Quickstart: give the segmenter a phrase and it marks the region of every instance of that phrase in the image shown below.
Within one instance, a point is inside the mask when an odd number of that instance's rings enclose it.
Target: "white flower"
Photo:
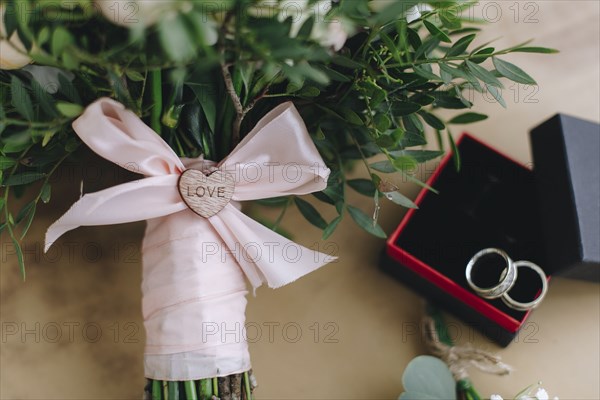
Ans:
[[[32,62],[30,57],[26,54],[27,50],[19,38],[17,32],[13,32],[9,39],[7,37],[7,33],[4,24],[4,16],[6,9],[5,5],[3,2],[0,6],[0,69],[5,70],[14,69],[18,69]]]
[[[405,15],[408,23],[415,21],[421,17],[421,13],[426,12],[432,11],[434,9],[428,4],[422,3],[411,7],[405,12]],[[368,5],[370,10],[374,12],[380,12],[386,9],[387,7],[397,3],[398,0],[371,0]]]
[[[335,51],[339,51],[344,45],[349,35],[348,32],[349,30],[342,20],[333,20],[331,21],[324,21],[315,25],[311,33],[311,38],[317,41],[324,47],[333,49]]]
[[[549,396],[546,390],[540,387],[536,392],[535,394],[535,398],[538,400],[549,400]]]
[[[433,10],[433,8],[428,4],[421,3],[416,5],[412,7],[407,11],[405,15],[408,23],[412,22],[420,18],[421,18],[421,13],[425,13]]]
[[[494,394],[493,393],[490,397],[490,400],[503,400],[503,399],[500,395]]]

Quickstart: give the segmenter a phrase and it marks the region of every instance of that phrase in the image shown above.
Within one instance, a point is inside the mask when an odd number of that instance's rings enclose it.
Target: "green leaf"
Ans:
[[[523,70],[517,66],[509,62],[493,57],[492,59],[497,71],[503,76],[515,82],[530,85],[537,85],[536,81]]]
[[[4,170],[9,168],[15,165],[17,161],[8,157],[2,156],[0,154],[0,170]]]
[[[61,114],[66,117],[70,118],[74,118],[79,116],[83,112],[83,108],[81,105],[67,102],[60,101],[56,103],[56,107]]]
[[[417,209],[418,207],[414,202],[404,195],[397,191],[393,191],[395,192],[388,192],[384,193],[384,196],[389,200],[401,206],[408,208],[412,208]]]
[[[187,28],[187,25],[181,16],[179,15],[173,18],[162,18],[159,24],[159,36],[162,47],[169,57],[172,60],[176,62],[185,62],[190,60],[195,56],[196,50],[190,33]]]
[[[333,233],[336,229],[340,222],[342,221],[343,217],[340,215],[331,221],[324,230],[322,235],[322,239],[325,240],[329,238]]]
[[[32,202],[29,202],[21,209],[17,215],[17,216],[14,221],[15,225],[19,224],[30,212],[34,207],[35,209],[35,201],[30,201]]]
[[[451,29],[460,29],[462,25],[460,17],[457,15],[456,11],[450,8],[446,8],[441,12],[438,15],[444,27]]]
[[[349,108],[341,107],[340,108],[336,108],[336,111],[343,116],[346,121],[354,125],[357,125],[362,126],[364,123],[358,114]]]
[[[65,48],[74,42],[74,40],[70,32],[62,26],[58,26],[55,30],[52,35],[51,46],[51,51],[53,55],[57,58],[61,56]]]
[[[472,34],[465,36],[460,39],[450,48],[446,54],[447,57],[451,57],[456,56],[463,54],[471,43],[475,38],[477,34]]]
[[[439,108],[454,109],[463,109],[470,107],[467,105],[459,98],[452,96],[446,92],[434,92],[435,99],[434,106]]]
[[[559,53],[559,50],[554,49],[550,48],[538,47],[522,47],[514,49],[510,52],[516,52],[533,53],[548,54],[552,54]]]
[[[36,209],[36,204],[34,200],[25,206],[19,213],[16,219],[16,225],[23,221],[24,223],[21,234],[20,239],[21,241],[25,237],[31,225]]]
[[[473,112],[466,112],[468,113],[461,114],[453,118],[448,122],[451,124],[466,124],[478,122],[486,119],[489,117],[486,115]]]
[[[423,22],[428,31],[432,34],[431,35],[443,42],[449,43],[453,42],[452,41],[448,35],[438,28],[438,27],[426,20],[423,21]]]
[[[392,40],[388,35],[383,32],[380,32],[380,36],[385,45],[388,49],[395,61],[399,63],[403,62],[402,61],[399,50],[398,49]]]
[[[319,200],[326,203],[331,205],[335,205],[336,204],[335,201],[326,194],[322,192],[315,192],[311,194]]]
[[[45,177],[45,174],[36,172],[25,172],[9,176],[3,184],[5,186],[14,186],[25,185],[36,181]]]
[[[304,86],[298,93],[299,96],[306,97],[317,97],[321,94],[320,90],[316,87],[312,86]]]
[[[493,98],[503,107],[506,108],[506,104],[503,98],[499,89],[495,87],[490,85],[486,85],[486,88],[489,93],[492,94]]]
[[[141,82],[145,80],[144,76],[139,72],[134,70],[126,70],[125,73],[127,77],[131,80],[135,82]]]
[[[395,140],[391,135],[386,134],[379,136],[375,141],[375,142],[379,147],[384,148],[388,148],[393,147],[397,144]]]
[[[56,110],[54,104],[55,100],[46,91],[36,80],[32,80],[31,83],[33,97],[40,106],[41,110],[49,117],[53,118],[59,115]]]
[[[491,47],[487,47],[477,51],[473,54],[471,55],[480,56],[485,55],[485,57],[481,57],[473,58],[472,61],[473,62],[477,64],[481,64],[482,63],[489,58],[489,56],[495,52],[495,48]]]
[[[377,162],[370,164],[370,168],[383,173],[392,173],[396,172],[396,168],[394,167],[390,161],[379,161],[381,162]]]
[[[385,239],[387,236],[383,230],[372,218],[367,215],[360,209],[350,205],[347,205],[347,209],[352,218],[361,228],[377,237]]]
[[[325,229],[328,224],[314,207],[309,203],[295,196],[294,200],[296,205],[303,216],[312,224],[317,227],[321,229]]]
[[[49,26],[45,26],[39,31],[37,41],[38,46],[41,46],[45,44],[50,38],[50,30]]]
[[[395,157],[392,163],[396,169],[400,171],[413,170],[417,167],[417,163],[416,160],[411,157],[406,155],[407,156],[403,156]]]
[[[11,233],[11,239],[14,247],[17,254],[17,257],[21,272],[22,278],[24,281],[26,277],[23,253],[20,245],[14,236]]]
[[[376,188],[372,180],[368,179],[355,179],[351,180],[348,180],[347,183],[350,187],[359,193],[370,197],[374,196]]]
[[[402,137],[400,142],[399,147],[404,148],[424,145],[428,143],[423,133],[414,131],[407,131]]]
[[[45,204],[49,202],[51,197],[51,185],[48,183],[46,183],[42,188],[40,196],[41,201]]]
[[[65,95],[71,103],[80,104],[82,103],[81,99],[78,93],[77,89],[69,78],[64,74],[58,74],[59,88],[59,92]]]
[[[418,93],[420,94],[416,94],[411,97],[410,98],[411,101],[418,104],[422,106],[426,106],[431,104],[435,101],[435,97],[426,94],[422,94]]]
[[[320,69],[325,72],[328,78],[329,78],[333,81],[342,82],[350,82],[351,78],[347,75],[341,73],[337,71],[326,66],[320,66]]]
[[[62,53],[62,58],[63,64],[67,70],[75,70],[79,68],[80,63],[80,59],[76,56],[72,50],[68,49]]]
[[[331,60],[333,64],[348,68],[355,69],[365,68],[363,67],[365,66],[361,63],[352,59],[349,57],[342,55],[336,53]]]
[[[406,156],[410,157],[419,163],[425,162],[439,157],[445,154],[443,151],[427,150],[402,150],[397,152],[390,152],[390,155],[397,157],[402,156]]]
[[[417,65],[413,67],[413,71],[414,70],[416,74],[425,78],[432,81],[439,81],[440,77],[433,73],[431,66],[427,64],[423,64],[425,65]]]
[[[373,122],[377,129],[378,130],[382,132],[387,131],[391,126],[392,122],[388,116],[384,114],[378,114],[373,118]]]
[[[468,60],[466,60],[466,64],[469,69],[478,79],[482,80],[485,84],[498,87],[499,88],[503,88],[502,84],[493,74],[493,73],[487,70],[479,65]]]
[[[445,129],[445,125],[438,117],[433,114],[424,111],[420,111],[419,114],[429,126],[433,127],[434,129],[441,130]]]
[[[32,121],[34,118],[33,105],[29,94],[27,89],[20,79],[18,79],[15,75],[11,75],[11,82],[10,93],[12,97],[11,99],[11,103],[20,114],[29,121]]]
[[[461,159],[459,150],[453,137],[450,131],[448,129],[447,133],[448,139],[450,143],[452,151],[454,163],[455,167],[457,171],[460,171],[461,167]]]
[[[406,116],[414,113],[420,110],[421,106],[416,103],[405,101],[394,101],[391,107],[392,114],[397,117]]]

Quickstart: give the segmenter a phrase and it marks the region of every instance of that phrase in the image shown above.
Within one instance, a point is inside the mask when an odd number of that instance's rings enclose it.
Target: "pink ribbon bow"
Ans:
[[[145,363],[147,378],[174,380],[199,379],[241,372],[251,367],[243,332],[246,291],[243,274],[255,289],[265,282],[272,288],[283,286],[333,260],[331,256],[314,251],[290,241],[243,214],[236,206],[238,201],[307,194],[325,189],[329,172],[313,143],[300,116],[292,103],[284,103],[268,113],[228,156],[219,164],[203,159],[179,159],[170,147],[132,112],[116,101],[104,97],[90,105],[73,124],[74,130],[91,149],[101,156],[121,166],[134,166],[145,178],[85,195],[47,230],[45,250],[64,233],[80,226],[103,225],[148,220],[143,246],[143,313],[147,336]],[[205,170],[210,167],[225,171],[235,178],[235,189],[230,203],[214,216],[205,219],[191,211],[181,198],[178,189],[179,176],[188,168]],[[230,331],[236,325],[240,335],[222,335],[221,329]]]

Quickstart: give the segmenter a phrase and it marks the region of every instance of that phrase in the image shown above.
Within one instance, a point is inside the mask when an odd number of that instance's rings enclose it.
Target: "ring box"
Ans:
[[[577,271],[587,278],[600,271],[598,262],[589,246],[582,252],[569,251],[574,255],[558,266],[546,262],[554,249],[551,240],[559,240],[561,227],[552,225],[550,214],[543,214],[554,206],[552,202],[540,209],[540,204],[558,190],[573,191],[569,184],[573,178],[556,181],[551,193],[547,193],[549,181],[538,182],[538,174],[467,134],[463,134],[457,143],[461,159],[461,168],[457,171],[453,164],[451,154],[445,157],[427,182],[440,194],[423,189],[415,201],[419,209],[409,210],[394,233],[388,239],[381,263],[383,269],[406,283],[412,288],[474,326],[501,345],[506,346],[515,338],[531,311],[523,312],[511,309],[499,299],[487,300],[476,295],[468,285],[465,276],[465,268],[471,257],[481,249],[493,247],[506,251],[514,261],[527,260],[539,265],[548,273],[564,270]],[[557,116],[533,131],[532,138],[537,147],[534,152],[536,161],[543,160],[551,166],[541,169],[544,178],[566,167],[550,156],[553,162],[537,154],[548,149],[558,153],[566,135],[562,128],[570,117]],[[536,297],[541,287],[540,276],[528,269],[520,269],[518,279],[510,294],[515,300],[527,302]],[[579,203],[568,201],[573,195],[563,197],[560,206],[564,209],[575,208]],[[499,281],[499,271],[490,272],[490,286]],[[577,188],[580,197],[587,199],[594,196]],[[581,167],[573,166],[567,171],[577,174]],[[588,210],[592,210],[593,200],[588,200]],[[539,129],[549,132],[543,139]],[[594,238],[587,235],[585,240],[590,243]],[[595,175],[587,171],[586,177]],[[575,238],[586,235],[586,231]]]

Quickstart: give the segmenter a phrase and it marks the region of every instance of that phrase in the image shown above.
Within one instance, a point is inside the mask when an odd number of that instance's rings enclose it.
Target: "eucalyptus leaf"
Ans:
[[[422,110],[419,114],[427,124],[435,129],[441,130],[445,129],[445,124],[436,116],[434,114],[423,111]]]
[[[505,102],[499,89],[491,85],[486,85],[487,90],[492,96],[502,107],[506,108],[507,106]]]
[[[486,115],[473,112],[468,112],[454,117],[448,122],[451,124],[466,124],[478,122],[486,119],[489,117]]]
[[[347,205],[347,209],[349,213],[352,218],[361,228],[375,236],[381,238],[385,239],[387,236],[383,230],[372,218],[367,215],[360,209],[350,205]]]
[[[450,142],[455,168],[459,172],[461,168],[461,159],[459,150],[457,145],[450,131],[447,131],[448,141]]]
[[[43,187],[42,188],[40,195],[40,199],[41,199],[43,203],[47,203],[50,201],[51,195],[51,187],[50,183],[45,183]]]
[[[420,110],[421,106],[416,103],[405,101],[397,101],[392,104],[392,111],[393,115],[397,117],[409,115],[414,113]]]
[[[476,57],[474,57],[471,61],[477,64],[481,64],[482,63],[487,59],[495,52],[495,48],[491,47],[487,47],[476,51],[471,54]]]
[[[26,209],[27,208],[26,214],[22,217],[23,225],[21,232],[20,239],[21,241],[25,237],[32,223],[36,210],[36,203],[34,202],[30,202],[22,211]],[[31,204],[31,207],[28,206]]]
[[[46,176],[44,173],[34,172],[23,172],[21,173],[13,174],[8,177],[3,183],[4,186],[15,186],[26,185],[30,183],[34,182],[43,178]]]
[[[317,227],[321,229],[325,229],[328,225],[318,211],[309,203],[295,196],[294,201],[302,215],[312,224]]]
[[[16,160],[5,156],[0,155],[0,170],[4,170],[10,168],[16,164]]]
[[[379,161],[381,162],[377,162],[370,164],[370,168],[383,173],[392,173],[396,172],[396,169],[390,161]]]
[[[343,217],[340,215],[332,220],[323,231],[322,238],[323,240],[327,240],[334,232],[341,221],[342,221]]]
[[[352,180],[348,180],[347,183],[350,187],[359,193],[369,197],[371,197],[375,194],[376,188],[372,180],[368,179],[354,179]]]
[[[30,121],[34,121],[34,115],[33,106],[30,95],[26,87],[21,80],[14,75],[11,75],[11,84],[10,88],[12,97],[11,102],[14,108],[25,118]]]
[[[457,56],[462,54],[466,51],[468,47],[475,38],[477,34],[471,34],[463,37],[454,43],[452,47],[448,51],[446,54],[446,57],[450,57]]]
[[[414,202],[402,194],[398,191],[393,191],[395,192],[388,192],[384,193],[384,197],[398,205],[408,208],[412,208],[417,209],[418,207]]]
[[[27,279],[26,278],[26,274],[25,270],[24,259],[22,249],[19,243],[15,237],[11,234],[11,239],[17,255],[17,258],[23,280]]]
[[[70,118],[74,118],[80,115],[83,111],[83,107],[78,104],[71,103],[65,102],[59,101],[61,102],[56,102],[56,107],[59,112],[64,116]]]
[[[554,49],[550,48],[540,47],[530,47],[524,46],[526,47],[521,47],[513,49],[511,52],[535,53],[544,54],[552,54],[559,53],[559,50]]]
[[[503,87],[502,83],[495,77],[493,73],[487,70],[479,65],[468,60],[466,60],[466,64],[469,69],[475,76],[486,84],[500,88],[504,88]]]
[[[451,43],[452,41],[449,36],[445,33],[439,28],[430,22],[424,19],[423,23],[424,25],[431,34],[433,36],[440,40],[440,41],[448,43]]]
[[[456,383],[447,365],[441,360],[432,356],[418,356],[408,364],[403,373],[402,382],[405,392],[400,395],[399,400],[456,400]]]
[[[497,71],[503,76],[515,82],[530,85],[537,85],[536,81],[523,70],[517,66],[509,62],[500,59],[494,56],[492,59]]]

